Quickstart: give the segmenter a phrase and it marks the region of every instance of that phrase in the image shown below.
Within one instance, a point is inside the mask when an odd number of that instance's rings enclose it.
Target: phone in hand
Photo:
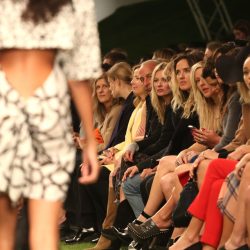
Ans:
[[[196,127],[192,125],[188,125],[188,128],[193,129],[198,129]]]

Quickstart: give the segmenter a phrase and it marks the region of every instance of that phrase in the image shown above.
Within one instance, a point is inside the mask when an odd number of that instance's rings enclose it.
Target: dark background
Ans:
[[[103,54],[113,48],[119,47],[127,50],[131,61],[136,62],[142,57],[149,54],[156,49],[166,47],[178,48],[178,45],[183,43],[192,46],[204,47],[207,41],[202,38],[186,0],[153,0],[119,8],[114,14],[99,23],[99,28],[102,52]],[[223,0],[233,23],[239,19],[250,19],[250,0]],[[214,40],[219,40],[226,41],[232,39],[232,34],[224,32],[219,32],[221,25],[218,20],[213,22],[210,31]],[[199,5],[206,21],[212,16],[215,9],[214,0],[200,0]]]

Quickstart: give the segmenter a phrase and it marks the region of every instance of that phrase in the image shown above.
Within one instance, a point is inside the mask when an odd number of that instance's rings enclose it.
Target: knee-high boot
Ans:
[[[107,213],[102,225],[103,230],[112,226],[115,220],[117,211],[117,206],[114,202],[116,198],[115,195],[114,190],[113,188],[109,188],[108,200],[107,209]],[[108,239],[101,235],[96,245],[92,248],[86,249],[89,250],[102,250],[109,249],[111,246],[112,241]]]

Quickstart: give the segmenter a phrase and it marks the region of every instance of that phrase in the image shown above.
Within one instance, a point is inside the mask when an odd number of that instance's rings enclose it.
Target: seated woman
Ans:
[[[146,98],[148,94],[151,89],[150,83],[150,79],[147,75],[151,74],[154,68],[157,64],[157,62],[153,60],[150,60],[143,63],[139,67],[134,70],[133,78],[131,82],[133,91],[137,98],[133,101],[136,107],[130,118],[125,137],[124,141],[114,147],[104,151],[105,158],[99,163],[104,165],[112,171],[114,168],[114,162],[121,157],[124,148],[133,141],[143,138],[145,132],[146,118]],[[117,206],[114,202],[116,199],[120,199],[121,204],[124,198],[119,196],[119,186],[116,190],[116,194],[114,193],[114,189],[112,181],[113,177],[116,176],[116,172],[111,173],[111,174],[108,198],[107,212],[106,217],[103,223],[103,228],[109,228],[113,224],[115,215],[116,214]],[[94,249],[105,249],[111,247],[111,241],[106,238],[102,235]],[[119,82],[116,75],[111,74],[109,77],[109,81],[111,85],[111,89],[114,91],[119,86]],[[144,78],[142,83],[140,79]],[[138,73],[141,72],[141,75]],[[147,77],[143,76],[146,75]]]
[[[175,112],[172,113],[172,117],[166,121],[164,128],[167,128],[175,127],[174,132],[170,133],[170,138],[167,140],[169,145],[167,145],[161,152],[151,156],[148,162],[144,162],[148,164],[139,163],[134,167],[129,168],[126,172],[124,176],[124,181],[123,188],[126,196],[132,206],[134,211],[138,211],[138,202],[133,204],[133,197],[136,196],[138,201],[140,196],[141,204],[140,208],[142,212],[143,206],[142,199],[140,193],[140,183],[141,181],[138,172],[132,172],[136,166],[142,173],[145,164],[149,169],[153,162],[161,157],[164,153],[166,154],[169,152],[178,152],[185,145],[190,145],[193,141],[192,136],[187,126],[189,124],[198,125],[198,120],[196,116],[191,114],[192,102],[187,100],[191,86],[189,79],[189,65],[194,64],[194,60],[191,56],[180,54],[182,55],[177,56],[174,62],[174,71],[179,73],[175,76],[171,69],[166,69],[165,73],[168,78],[172,73],[171,87],[173,90],[174,97],[173,98],[172,105]],[[159,196],[154,196],[154,200],[153,204],[158,208],[163,199],[162,195],[160,193]],[[168,129],[165,134],[165,138],[161,136],[160,140],[168,139]],[[188,116],[190,115],[190,118],[181,118],[183,112]],[[137,217],[141,221],[145,220],[144,216]],[[148,213],[144,211],[144,215]],[[131,178],[126,178],[129,176]],[[178,79],[175,81],[174,79]]]
[[[227,249],[233,249],[248,250],[250,227],[250,216],[249,212],[250,198],[249,200],[250,194],[250,153],[248,153],[237,163],[234,171],[228,176],[226,180],[225,191],[223,195],[219,201],[219,205],[224,215],[228,217],[234,223],[232,232],[230,236],[227,240],[223,247],[219,248],[222,250]]]
[[[243,67],[244,71],[250,70],[250,61],[249,52],[250,46],[242,49],[235,59],[235,63],[234,72],[238,78],[238,81],[242,81],[242,74],[244,79],[244,83],[239,83],[239,88],[242,104],[243,102],[242,109],[243,119],[234,139],[230,144],[223,148],[226,150],[223,153],[234,151],[228,155],[227,160],[220,159],[214,160],[210,163],[200,190],[199,194],[189,208],[189,211],[193,216],[189,226],[185,232],[170,250],[190,247],[195,244],[200,246],[199,239],[206,248],[216,249],[220,241],[222,229],[222,217],[217,206],[217,201],[221,187],[227,175],[233,171],[238,160],[239,160],[245,155],[250,152],[250,145],[249,147],[250,139],[249,126],[250,122],[249,118],[250,106],[250,93],[249,91],[250,83],[245,74],[243,75],[241,62],[244,62]],[[201,239],[198,238],[204,225],[204,230]],[[205,154],[203,158],[207,158]]]
[[[95,122],[94,124],[95,128],[96,138],[101,137],[98,143],[97,150],[98,152],[104,149],[107,145],[110,139],[116,123],[122,108],[121,100],[112,96],[108,79],[106,74],[104,74],[95,80],[93,88],[94,88],[93,94],[94,114],[94,118]]]
[[[220,102],[222,96],[227,95],[223,88],[215,80],[210,66],[207,66],[203,69],[202,63],[198,63],[192,67],[191,75],[194,97],[196,105],[196,109],[199,115],[200,122],[201,126],[205,126],[209,129],[206,131],[220,131],[223,117],[220,120],[216,119],[219,115],[223,106],[224,109],[224,102]],[[153,182],[153,188],[158,187],[162,195],[164,195],[168,201],[158,213],[151,218],[159,228],[165,228],[171,224],[171,213],[177,201],[178,201],[179,193],[183,188],[176,175],[186,171],[191,168],[191,164],[188,164],[180,166],[175,169],[175,161],[170,162],[167,156],[166,159],[161,159],[156,176],[158,180]],[[189,152],[190,155],[188,155],[181,161],[187,161],[200,151],[200,152],[206,148],[203,144],[197,142],[183,152]],[[144,210],[148,211],[152,214],[156,212],[155,204],[151,200],[153,195],[149,195],[149,200]],[[207,140],[211,146],[213,140]],[[173,186],[175,189],[174,196],[172,193]],[[219,136],[212,132],[215,138]],[[195,149],[195,153],[189,150]],[[177,159],[171,156],[172,160]],[[238,105],[240,109],[239,102]],[[170,173],[166,175],[169,171]],[[172,171],[175,170],[175,173]]]
[[[153,72],[152,77],[152,84],[151,99],[152,105],[156,115],[155,118],[162,126],[157,127],[153,124],[150,126],[152,131],[156,131],[147,136],[141,141],[135,142],[129,145],[124,155],[123,154],[122,167],[128,169],[131,171],[126,171],[126,175],[132,175],[138,172],[137,164],[145,160],[158,151],[166,147],[172,135],[174,128],[170,121],[172,117],[172,109],[170,104],[172,99],[172,92],[170,88],[168,78],[162,74],[165,67],[170,68],[171,64],[162,63],[157,65]],[[137,197],[133,199],[137,205],[140,203],[141,197]],[[138,209],[133,211],[137,217],[140,214],[141,210]],[[134,148],[138,148],[136,152],[134,152]],[[132,205],[132,208],[136,207]],[[167,125],[167,121],[169,122]],[[130,168],[130,166],[134,166]]]
[[[117,95],[113,97],[110,89],[110,85],[108,81],[107,74],[104,74],[95,80],[93,84],[94,115],[96,131],[99,131],[98,135],[101,140],[98,145],[98,149],[101,150],[109,144],[111,139],[115,141],[116,139],[112,133],[115,128],[117,122],[121,122],[125,124],[116,128],[120,132],[118,140],[122,138],[123,125],[128,123],[128,119],[127,115],[121,114],[122,110],[126,111],[129,116],[134,108],[133,103],[133,94],[131,94],[131,87],[130,83],[132,75],[132,68],[126,63],[121,63],[120,67],[120,78],[124,78],[120,82],[121,88],[123,93],[119,96]],[[81,186],[78,184],[79,170],[78,165],[72,178],[73,178],[70,188],[69,196],[66,203],[66,208],[67,212],[72,214],[75,222],[79,228],[78,232],[71,237],[67,237],[66,243],[76,243],[80,241],[89,234],[85,229],[88,229],[94,227],[96,232],[99,233],[106,213],[106,209],[108,189],[109,169],[101,169],[100,177],[97,182],[91,185]],[[119,100],[125,99],[124,104]],[[84,143],[84,139],[82,139],[83,145]],[[84,137],[80,132],[82,138]]]

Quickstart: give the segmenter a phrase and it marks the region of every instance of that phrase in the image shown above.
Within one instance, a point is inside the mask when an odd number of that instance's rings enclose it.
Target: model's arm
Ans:
[[[84,152],[84,160],[87,164],[82,167],[82,176],[79,180],[80,182],[85,184],[94,182],[97,180],[99,172],[99,166],[97,161],[97,157],[96,142],[93,136],[93,115],[92,106],[91,89],[89,81],[83,81],[79,82],[73,81],[69,81],[69,85],[73,99],[77,108],[80,117],[84,127],[86,142],[83,152]]]

